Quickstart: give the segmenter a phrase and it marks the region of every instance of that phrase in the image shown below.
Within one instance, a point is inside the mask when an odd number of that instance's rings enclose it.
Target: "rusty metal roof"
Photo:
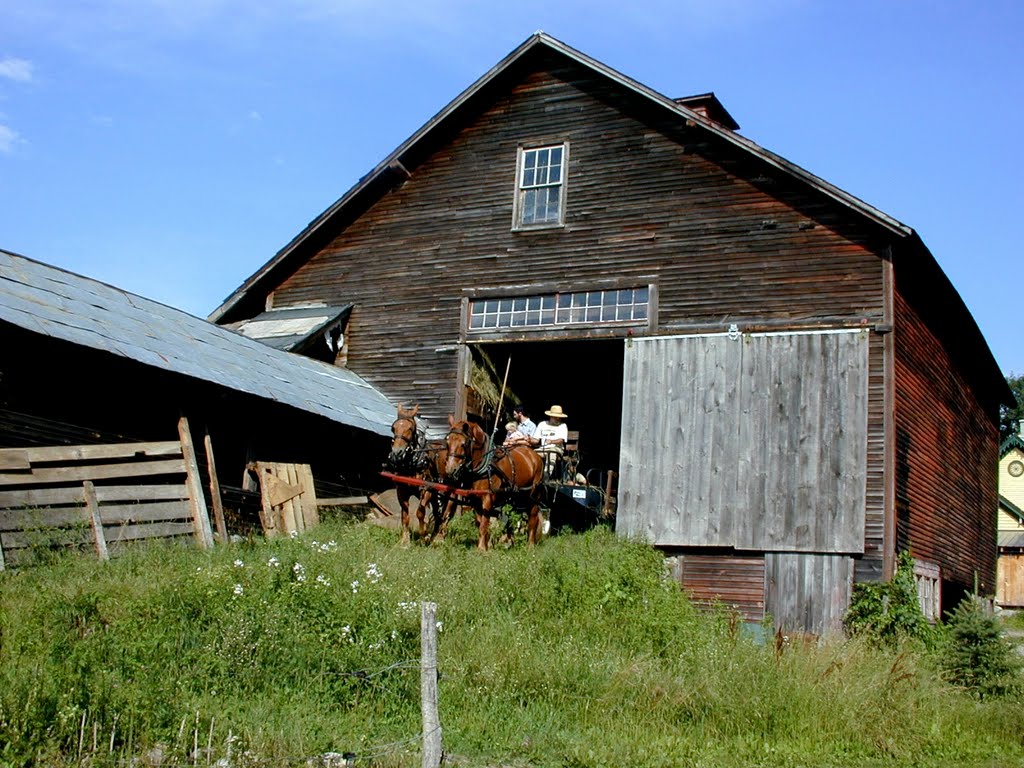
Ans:
[[[0,320],[42,335],[110,353],[148,365],[291,406],[343,424],[382,435],[389,434],[394,409],[382,393],[351,371],[276,349],[174,308],[82,276],[0,249]]]

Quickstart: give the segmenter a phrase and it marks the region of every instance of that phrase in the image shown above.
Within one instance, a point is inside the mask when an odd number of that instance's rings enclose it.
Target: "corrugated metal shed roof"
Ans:
[[[0,249],[0,320],[46,336],[104,351],[159,368],[301,409],[340,423],[382,435],[389,434],[394,409],[384,395],[350,371],[276,349],[186,313],[99,282]]]
[[[348,304],[341,306],[317,306],[276,308],[268,310],[253,318],[225,325],[246,336],[278,349],[292,351],[301,346],[315,334],[325,331],[339,322],[351,311],[352,305]]]
[[[1009,549],[1024,548],[1024,531],[1004,531],[998,533],[998,544],[1000,548]]]

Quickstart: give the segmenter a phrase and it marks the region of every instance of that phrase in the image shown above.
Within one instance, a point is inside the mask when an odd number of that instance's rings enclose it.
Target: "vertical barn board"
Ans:
[[[751,550],[863,552],[867,449],[867,334],[858,331],[751,335],[737,339],[723,335],[655,338],[627,342],[624,364],[621,471],[618,531],[666,546],[725,546]]]
[[[319,524],[318,502],[315,489],[314,478],[309,464],[297,465],[300,482],[304,490],[301,496],[304,527],[308,529]]]
[[[843,617],[849,604],[854,568],[853,559],[847,556],[797,553],[766,553],[765,561],[767,587],[766,610],[772,615],[776,629],[823,635],[841,632]]]

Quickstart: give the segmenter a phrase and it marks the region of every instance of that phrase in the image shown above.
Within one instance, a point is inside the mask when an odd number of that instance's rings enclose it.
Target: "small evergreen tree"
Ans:
[[[986,611],[980,599],[973,595],[961,602],[954,611],[947,615],[947,651],[943,656],[943,665],[950,681],[974,692],[981,698],[1005,694],[1021,688],[1021,663],[1013,647],[1001,634],[998,620]]]

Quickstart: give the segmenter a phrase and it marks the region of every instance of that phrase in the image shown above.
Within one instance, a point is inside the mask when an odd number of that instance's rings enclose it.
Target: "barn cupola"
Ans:
[[[739,130],[739,125],[721,103],[712,91],[708,93],[674,99],[675,102],[713,121],[722,127],[734,131]]]

